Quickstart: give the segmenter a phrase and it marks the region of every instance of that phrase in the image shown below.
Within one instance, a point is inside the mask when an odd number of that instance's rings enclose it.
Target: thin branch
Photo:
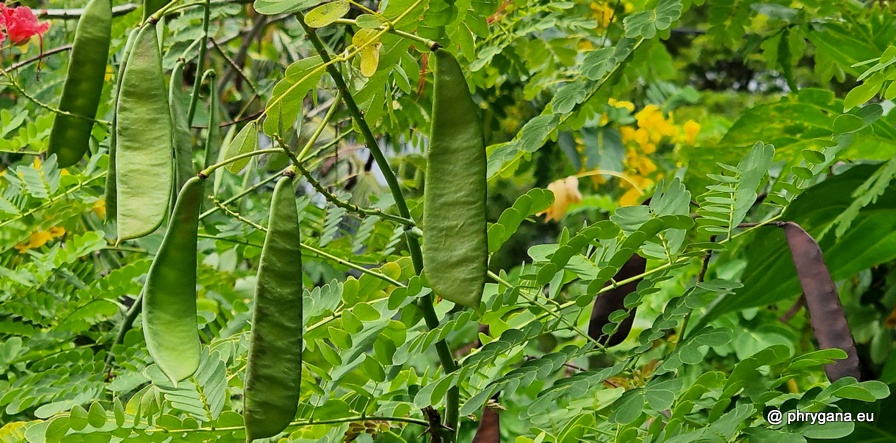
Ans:
[[[0,73],[8,79],[10,85],[19,93],[24,97],[36,105],[49,111],[58,114],[60,114],[105,125],[106,126],[110,126],[111,122],[88,117],[81,115],[67,112],[42,102],[30,94],[11,76],[9,72],[1,68],[0,69]]]
[[[273,175],[248,188],[242,192],[222,202],[221,201],[221,205],[227,205],[258,189],[266,184],[271,182],[278,178],[282,175],[282,170],[281,172]],[[201,220],[209,216],[220,209],[216,207],[208,210],[201,214],[200,213],[199,219]]]
[[[243,36],[243,40],[239,48],[232,59],[224,55],[231,67],[220,77],[218,88],[220,95],[225,87],[231,80],[231,78],[235,73],[249,83],[253,91],[257,92],[257,88],[250,78],[242,72],[241,66],[252,43],[261,33],[269,23],[267,16],[262,15],[258,15],[255,20],[252,26]]]
[[[203,33],[201,39],[200,49],[196,65],[196,73],[203,71],[205,64],[206,57],[209,44],[209,30],[210,18],[211,0],[206,0],[204,9],[203,20]],[[188,125],[192,125],[193,120],[199,99],[199,92],[201,85],[202,77],[197,75],[194,82],[191,98],[188,109],[187,119]]]
[[[376,216],[393,221],[411,228],[415,225],[414,221],[386,213],[379,209],[368,209],[342,201],[323,187],[305,168],[300,165],[295,165],[298,171],[312,186],[318,192],[324,196],[326,200],[343,209],[355,213],[361,217],[372,216]]]
[[[247,115],[235,120],[224,122],[219,123],[219,127],[223,128],[248,121],[255,120],[262,115],[264,111],[258,111],[252,114]],[[198,129],[204,129],[208,127],[208,125],[200,125],[194,124],[191,128]]]
[[[332,419],[309,421],[298,421],[290,423],[288,427],[300,427],[317,425],[334,424],[370,421],[397,422],[412,424],[427,427],[431,426],[429,422],[423,420],[404,417],[376,416],[368,416],[364,416]],[[206,432],[211,431],[218,432],[231,433],[235,431],[244,430],[245,426],[231,426],[229,427],[206,427],[178,429],[170,429],[165,431],[169,434],[176,435],[197,432]]]
[[[793,318],[806,303],[805,294],[801,294],[794,304],[779,318],[779,321],[786,324]]]
[[[320,257],[333,261],[362,273],[367,274],[400,288],[406,287],[404,284],[385,275],[380,273],[363,267],[314,247],[301,242],[300,247],[308,252]],[[225,207],[222,203],[215,199],[213,199],[214,204],[227,214],[235,218],[239,221],[252,227],[262,232],[267,232],[266,228],[252,221],[245,218],[240,214]]]
[[[79,19],[84,13],[84,8],[77,8],[75,9],[42,9],[38,11],[36,15],[40,18],[63,20]],[[115,17],[126,15],[138,9],[141,5],[136,3],[130,3],[112,7],[112,16]]]
[[[7,72],[11,72],[21,68],[35,62],[41,61],[45,57],[59,53],[72,50],[73,44],[68,44],[45,51],[40,54],[27,59],[21,61],[12,65],[6,69]]]
[[[107,370],[113,359],[112,347],[122,343],[126,334],[131,328],[136,318],[142,310],[142,305],[143,291],[141,291],[137,298],[134,301],[134,303],[127,312],[123,320],[118,332],[109,349],[109,353],[106,359],[105,363]]]

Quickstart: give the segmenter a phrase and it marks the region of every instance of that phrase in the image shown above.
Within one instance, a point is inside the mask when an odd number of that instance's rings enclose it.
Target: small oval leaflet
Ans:
[[[384,23],[378,16],[370,14],[363,14],[354,19],[358,27],[364,29],[373,29],[378,28],[384,25]]]
[[[313,28],[320,28],[331,24],[348,13],[350,9],[349,2],[340,0],[335,2],[327,3],[321,5],[308,12],[305,17],[305,21],[307,25]]]
[[[220,161],[224,161],[239,155],[255,151],[258,145],[257,128],[257,122],[253,121],[242,128],[242,129],[227,146],[223,152],[222,150]],[[227,166],[227,170],[233,173],[237,173],[249,163],[249,157],[232,162]]]

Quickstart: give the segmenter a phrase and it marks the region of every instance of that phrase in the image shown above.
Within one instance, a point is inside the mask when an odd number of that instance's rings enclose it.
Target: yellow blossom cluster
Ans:
[[[644,106],[641,110],[634,112],[634,105],[629,102],[611,100],[609,104],[614,107],[626,109],[633,113],[635,124],[620,127],[621,140],[626,147],[625,165],[628,181],[623,180],[621,185],[626,191],[620,199],[620,206],[628,206],[637,204],[643,190],[653,185],[655,179],[661,178],[662,174],[657,173],[657,167],[649,156],[657,151],[658,146],[664,143],[680,143],[693,144],[700,129],[700,125],[693,120],[689,120],[680,126],[676,124],[672,115],[665,117],[659,106],[652,104]]]
[[[35,249],[41,247],[54,238],[62,237],[66,232],[64,228],[60,227],[53,227],[46,231],[39,230],[32,233],[28,240],[15,246],[15,249],[22,253],[30,249]]]
[[[609,25],[615,21],[621,21],[622,17],[617,17],[614,8],[614,4],[619,4],[608,0],[599,0],[591,3],[590,8],[592,11],[591,16],[597,20],[597,29],[605,29],[609,27]],[[633,4],[625,0],[623,3],[625,13],[631,12],[634,8]]]
[[[601,1],[591,3],[590,7],[592,11],[592,15],[597,21],[598,29],[606,29],[612,21],[614,16],[614,11],[609,2]]]
[[[104,199],[97,199],[94,203],[92,207],[92,211],[101,219],[105,219],[106,212],[106,208]]]

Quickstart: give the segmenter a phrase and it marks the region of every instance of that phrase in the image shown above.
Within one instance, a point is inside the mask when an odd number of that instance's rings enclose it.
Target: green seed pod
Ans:
[[[175,178],[174,195],[178,192],[189,178],[194,175],[194,169],[192,161],[192,134],[187,119],[185,107],[185,95],[183,91],[183,70],[184,64],[183,60],[178,60],[171,74],[169,86],[169,104],[173,127],[173,136],[175,167]]]
[[[106,178],[104,194],[104,199],[106,211],[106,220],[117,220],[117,190],[115,160],[116,162],[117,130],[118,122],[117,111],[113,115],[111,139],[109,155],[109,163]],[[132,49],[138,33],[140,29],[133,29],[129,34],[124,49],[122,59],[120,63],[117,78],[116,91],[121,91],[121,81],[127,62],[128,57]],[[117,110],[118,98],[121,94],[116,94],[115,100],[115,108]]]
[[[172,127],[160,52],[155,24],[149,24],[139,31],[124,71],[117,107],[118,118],[116,156],[116,176],[118,212],[118,241],[141,237],[150,233],[160,226],[167,213],[173,182],[173,164]]]
[[[487,271],[488,251],[486,215],[486,154],[478,107],[474,104],[460,65],[448,51],[438,48],[434,53],[436,58],[431,135],[425,180],[423,254],[424,266],[429,283],[436,294],[455,303],[478,309],[481,299]]]
[[[784,231],[801,286],[804,294],[812,328],[821,349],[840,348],[847,354],[847,358],[825,366],[824,370],[830,381],[834,382],[845,377],[853,377],[861,381],[861,366],[856,346],[839,297],[836,286],[824,261],[821,249],[816,241],[795,222],[778,222],[777,226],[781,227]]]
[[[197,319],[197,306],[196,297],[198,220],[203,180],[195,176],[186,183],[178,196],[169,226],[158,252],[151,265],[144,288],[143,307],[143,329],[148,351],[161,370],[175,383],[192,375],[198,369],[200,358],[200,343]]]
[[[299,222],[293,186],[291,177],[282,177],[277,183],[272,198],[269,224],[260,259],[258,272],[244,395],[244,414],[248,440],[270,437],[282,432],[296,415],[301,383],[303,341],[302,282]]]
[[[59,167],[68,167],[78,162],[88,150],[91,131],[101,98],[111,38],[112,5],[110,0],[90,0],[78,22],[59,109],[84,118],[56,113],[48,142],[48,154],[56,154]]]

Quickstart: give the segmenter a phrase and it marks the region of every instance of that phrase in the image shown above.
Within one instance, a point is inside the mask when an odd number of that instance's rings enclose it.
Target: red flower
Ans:
[[[13,44],[19,44],[24,42],[36,34],[40,36],[50,27],[49,23],[38,23],[38,19],[28,7],[9,8],[4,5],[0,4],[0,23],[5,29]],[[4,38],[3,33],[0,31],[0,43]]]

